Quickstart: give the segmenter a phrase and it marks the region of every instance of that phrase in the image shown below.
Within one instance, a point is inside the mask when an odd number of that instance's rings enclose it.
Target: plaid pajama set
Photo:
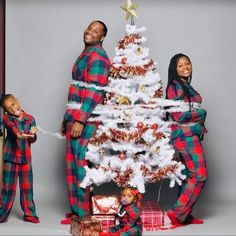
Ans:
[[[87,164],[87,160],[85,160],[85,156],[89,139],[95,132],[98,124],[94,122],[87,122],[88,119],[98,103],[102,102],[104,95],[104,90],[99,90],[94,87],[84,86],[76,82],[76,81],[98,86],[106,86],[108,79],[108,74],[110,66],[110,61],[104,49],[99,45],[91,47],[87,50],[83,51],[74,64],[72,71],[72,75],[73,83],[70,84],[68,99],[68,103],[71,103],[81,105],[79,109],[68,108],[64,116],[64,122],[66,133],[67,145],[66,152],[67,182],[69,199],[69,203],[72,213],[76,214],[77,216],[82,217],[89,214],[90,207],[89,188],[84,189],[79,187],[79,186],[85,175],[84,165],[85,167]],[[84,124],[83,132],[79,138],[71,138],[71,130],[74,120]]]
[[[24,218],[31,217],[38,218],[36,211],[35,204],[33,198],[33,180],[31,160],[31,148],[30,150],[31,143],[35,142],[37,137],[28,139],[20,139],[16,138],[16,134],[22,131],[27,134],[29,134],[30,129],[36,125],[34,118],[30,115],[24,112],[22,114],[23,116],[21,120],[20,120],[13,116],[6,114],[3,115],[3,124],[7,130],[7,134],[3,154],[3,182],[1,196],[0,218],[0,222],[6,221],[9,215],[12,208],[16,192],[17,182],[19,176],[20,194],[20,201],[21,207],[24,213]]]
[[[134,202],[133,204],[126,206],[122,206],[121,209],[122,213],[123,211],[127,212],[121,218],[119,215],[119,225],[114,226],[109,229],[109,232],[115,233],[116,232],[120,232],[120,236],[138,236],[142,235],[142,224],[140,216],[141,213],[140,210]]]
[[[201,109],[194,109],[184,112],[174,112],[169,114],[173,121],[175,121],[179,124],[172,124],[172,135],[171,137],[172,143],[176,151],[178,151],[180,155],[186,166],[186,171],[187,179],[183,184],[180,189],[179,194],[177,201],[172,210],[179,222],[183,223],[188,221],[192,218],[191,214],[193,207],[196,202],[199,195],[203,188],[206,181],[207,174],[205,157],[204,156],[204,151],[200,140],[200,136],[207,133],[204,123],[206,116],[206,111],[200,108]],[[168,90],[167,95],[168,99],[179,100],[183,100],[186,102],[188,102],[187,96],[183,96],[183,91],[181,85],[177,81],[173,81]],[[200,103],[203,101],[199,93],[194,90],[192,86],[188,83],[185,83],[191,94],[190,98],[191,102]]]

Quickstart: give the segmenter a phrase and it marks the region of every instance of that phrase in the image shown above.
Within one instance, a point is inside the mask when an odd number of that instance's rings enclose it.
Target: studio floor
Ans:
[[[236,208],[235,204],[227,204],[223,205],[209,205],[205,206],[203,211],[204,215],[203,217],[206,222],[202,225],[190,225],[174,229],[158,231],[150,231],[142,233],[144,236],[153,235],[236,235]],[[27,223],[22,220],[22,213],[20,209],[15,205],[10,215],[9,219],[7,223],[0,224],[0,235],[53,235],[57,236],[62,235],[70,235],[69,230],[69,225],[60,225],[60,220],[63,216],[63,211],[60,209],[54,208],[54,206],[49,206],[45,204],[37,207],[41,222],[39,224],[35,224]],[[48,210],[52,208],[53,210]]]

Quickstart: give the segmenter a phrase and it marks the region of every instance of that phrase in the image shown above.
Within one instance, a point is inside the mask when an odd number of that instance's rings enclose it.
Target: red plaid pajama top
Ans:
[[[99,45],[95,45],[87,50],[83,51],[76,61],[73,67],[72,71],[72,75],[73,81],[78,81],[96,85],[97,86],[106,86],[108,78],[108,73],[110,66],[110,62],[108,57],[104,49]],[[82,105],[81,106],[80,109],[67,109],[64,120],[69,121],[79,121],[85,123],[98,103],[102,103],[101,102],[104,95],[104,90],[99,90],[94,87],[90,87],[82,86],[76,83],[72,83],[69,89],[68,102],[74,102]]]
[[[21,120],[13,116],[8,114],[4,114],[3,117],[3,124],[6,129],[7,129],[7,133],[3,154],[3,160],[8,161],[16,163],[30,163],[31,161],[31,143],[35,142],[37,137],[35,134],[35,138],[19,139],[16,136],[18,132],[19,134],[22,130],[25,134],[29,134],[31,128],[37,125],[36,124],[34,117],[28,114],[23,111],[22,114],[23,116]]]
[[[207,133],[207,131],[204,125],[205,120],[206,116],[206,112],[205,110],[200,108],[201,109],[193,109],[188,111],[182,112],[175,112],[169,113],[169,115],[172,119],[174,121],[178,122],[178,124],[174,124],[171,126],[172,132],[172,139],[176,139],[179,135],[181,137],[185,136],[186,137],[196,135],[201,135]],[[183,100],[188,103],[188,97],[183,95],[183,90],[181,86],[177,81],[173,81],[171,85],[169,86],[167,96],[168,99],[179,100]],[[193,88],[189,83],[184,84],[186,85],[189,90],[191,95],[190,100],[191,98],[191,103],[200,103],[202,102],[202,98],[200,94],[195,90]],[[196,124],[187,125],[185,125],[191,122],[193,122]]]

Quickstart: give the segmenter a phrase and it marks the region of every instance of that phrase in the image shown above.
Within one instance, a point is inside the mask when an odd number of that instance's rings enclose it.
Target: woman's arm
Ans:
[[[200,108],[201,109],[193,109],[188,111],[182,112],[173,112],[169,113],[169,115],[172,119],[173,120],[179,123],[193,122],[197,122],[204,123],[205,119],[207,114],[205,110]],[[184,100],[184,93],[180,84],[174,83],[169,86],[167,94],[168,99],[177,100]]]

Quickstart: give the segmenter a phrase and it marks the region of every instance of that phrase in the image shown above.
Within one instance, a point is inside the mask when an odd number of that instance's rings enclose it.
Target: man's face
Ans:
[[[10,97],[6,100],[5,101],[3,105],[5,109],[7,112],[8,113],[14,116],[19,117],[20,117],[22,112],[21,111],[21,107],[19,101],[14,97]]]
[[[84,37],[83,39],[86,46],[92,46],[97,44],[103,41],[104,38],[103,25],[98,22],[95,21],[90,24],[84,32]]]

